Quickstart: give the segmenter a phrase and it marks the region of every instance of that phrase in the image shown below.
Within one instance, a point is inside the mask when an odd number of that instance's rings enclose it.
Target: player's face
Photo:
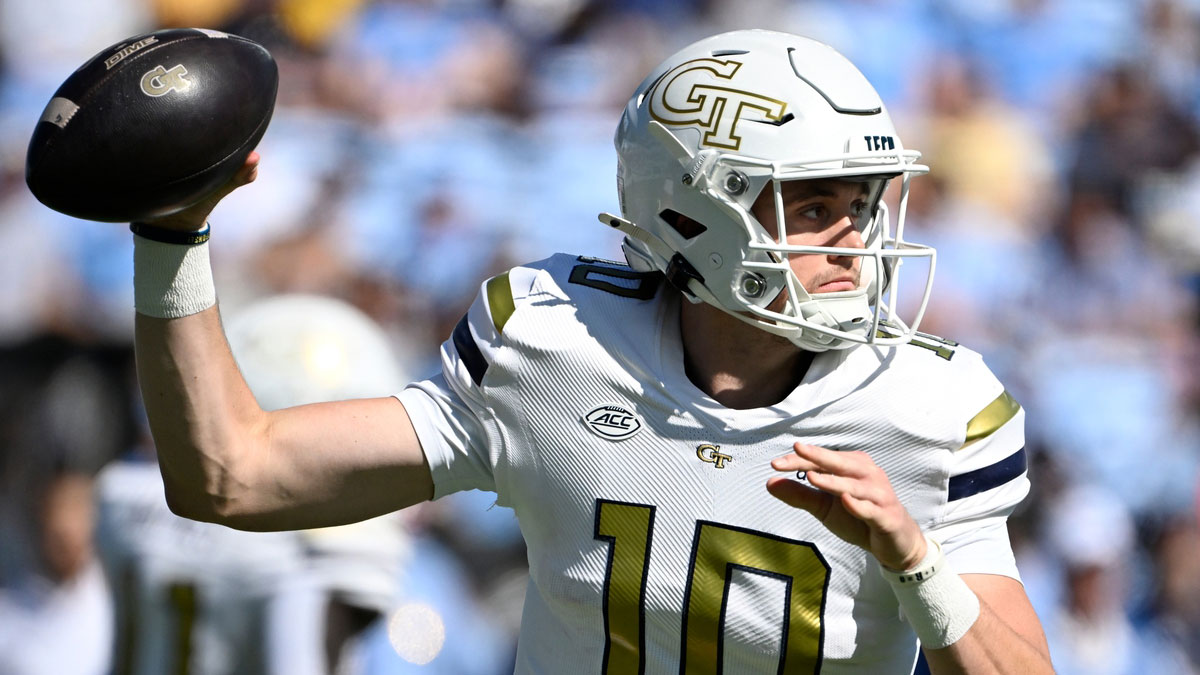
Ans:
[[[829,179],[790,181],[782,185],[782,192],[787,244],[794,245],[863,248],[864,242],[857,226],[868,207],[868,188],[866,183]],[[857,288],[861,271],[861,257],[824,254],[791,255],[790,264],[799,281],[810,294],[850,291]],[[767,188],[759,197],[753,207],[754,216],[770,231],[774,231],[776,220],[773,190]]]

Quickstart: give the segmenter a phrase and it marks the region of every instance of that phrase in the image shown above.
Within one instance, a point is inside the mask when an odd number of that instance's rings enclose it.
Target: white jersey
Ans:
[[[873,557],[827,531],[816,519],[771,497],[765,488],[772,458],[785,454],[796,440],[836,449],[866,451],[889,475],[897,495],[924,531],[940,541],[956,572],[1018,576],[1004,521],[1028,491],[1023,444],[1023,413],[975,352],[932,337],[894,348],[864,346],[817,354],[802,382],[784,401],[762,409],[728,410],[698,389],[686,376],[678,324],[678,293],[660,287],[661,276],[638,274],[616,263],[559,255],[491,279],[442,349],[442,376],[412,385],[398,395],[410,415],[433,473],[436,496],[473,488],[495,491],[501,504],[514,507],[528,546],[530,573],[517,660],[518,673],[908,673],[919,647]]]
[[[412,545],[398,511],[384,516],[346,525],[295,532],[305,554],[303,570],[285,580],[270,607],[268,619],[269,666],[266,672],[276,675],[322,675],[328,672],[326,648],[327,612],[329,602],[334,599],[347,605],[384,614],[397,606],[401,575]]]
[[[299,539],[293,532],[251,533],[182,518],[169,511],[158,466],[154,463],[117,461],[104,468],[98,476],[96,489],[98,502],[97,547],[113,590],[116,618],[114,672],[138,674],[189,673],[193,675],[256,674],[267,672],[265,624],[267,608],[282,579],[296,573],[303,561]]]
[[[0,587],[0,675],[103,675],[111,673],[110,660],[113,618],[109,590],[99,563],[92,559],[71,580],[55,583],[39,575],[29,575],[13,587]]]

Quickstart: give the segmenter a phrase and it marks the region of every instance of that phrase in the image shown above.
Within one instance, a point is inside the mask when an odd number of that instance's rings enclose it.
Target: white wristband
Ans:
[[[889,581],[905,616],[925,648],[940,649],[957,642],[974,624],[980,613],[980,603],[977,596],[949,566],[940,544],[927,536],[927,554],[918,566],[911,570],[899,572],[880,566],[883,576]]]
[[[208,242],[190,245],[164,243],[134,235],[134,274],[135,308],[138,313],[157,318],[179,318],[200,312],[216,304],[216,293],[210,264]]]

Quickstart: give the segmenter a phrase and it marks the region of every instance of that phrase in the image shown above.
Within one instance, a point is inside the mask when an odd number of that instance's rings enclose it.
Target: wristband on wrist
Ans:
[[[181,245],[198,245],[207,242],[210,237],[210,227],[207,221],[202,229],[194,231],[183,231],[170,229],[139,222],[131,222],[129,230],[139,237],[162,243]]]
[[[138,313],[157,318],[178,318],[198,313],[216,304],[217,300],[209,256],[208,226],[197,232],[186,233],[140,224],[137,230],[131,224],[131,230],[135,232],[134,243],[134,292],[135,308]],[[164,232],[185,236],[186,241],[165,242],[158,236]],[[152,228],[147,236],[144,228]]]
[[[880,565],[882,575],[888,580],[898,600],[903,613],[925,648],[940,649],[957,642],[974,624],[980,613],[980,600],[958,574],[951,569],[939,543],[926,535],[927,551],[925,558],[913,569],[899,572]]]

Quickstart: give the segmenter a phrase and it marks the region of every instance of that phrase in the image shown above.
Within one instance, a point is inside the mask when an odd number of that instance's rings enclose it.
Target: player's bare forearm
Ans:
[[[138,378],[171,509],[183,516],[205,520],[216,520],[238,493],[238,486],[246,483],[243,458],[248,457],[254,429],[261,435],[266,419],[242,379],[224,338],[216,306],[195,314],[177,319],[163,319],[137,314],[135,335]]]
[[[980,599],[980,615],[974,624],[961,639],[945,648],[924,650],[931,672],[937,675],[988,673],[1023,675],[1037,675],[1054,672],[1047,645],[1040,624],[1019,582],[1013,579],[984,575],[964,575],[964,579]]]
[[[182,515],[245,529],[266,530],[318,527],[362,520],[430,498],[433,486],[418,441],[402,405],[394,398],[369,399],[309,405],[268,413],[261,410],[239,372],[222,331],[216,307],[193,315],[168,321],[138,314],[136,328],[138,375],[171,509]]]

